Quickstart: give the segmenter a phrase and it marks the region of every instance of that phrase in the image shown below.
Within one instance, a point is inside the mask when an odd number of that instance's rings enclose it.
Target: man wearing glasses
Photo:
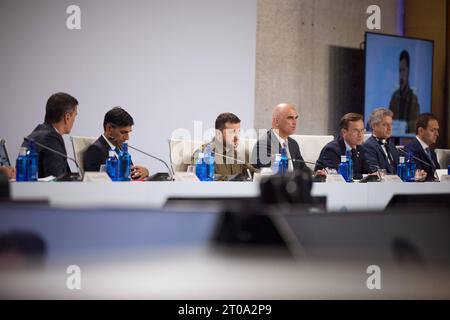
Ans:
[[[89,146],[84,155],[84,171],[99,171],[101,166],[105,164],[110,150],[114,150],[118,153],[122,147],[122,144],[128,140],[134,124],[134,120],[128,112],[119,107],[115,107],[105,114],[103,126],[104,128],[104,133],[90,146]],[[131,178],[134,180],[147,178],[149,175],[149,171],[145,167],[132,165],[131,170]]]
[[[347,113],[340,119],[340,136],[335,140],[329,143],[322,149],[316,164],[315,170],[326,169],[333,169],[337,170],[340,162],[341,162],[341,156],[346,154],[347,150],[351,152],[353,163],[353,177],[358,180],[361,179],[363,174],[369,174],[373,172],[370,168],[367,162],[364,151],[361,145],[364,141],[364,135],[365,131],[364,127],[363,116],[356,113]]]

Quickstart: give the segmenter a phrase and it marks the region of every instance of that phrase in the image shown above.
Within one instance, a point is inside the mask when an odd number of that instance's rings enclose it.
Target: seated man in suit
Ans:
[[[393,118],[393,112],[385,108],[375,108],[372,112],[369,118],[369,125],[372,130],[372,135],[363,145],[367,161],[371,170],[376,171],[379,169],[385,169],[387,174],[396,174],[396,169],[399,162],[399,153],[391,139]]]
[[[280,153],[282,146],[286,149],[287,155],[290,160],[288,163],[288,172],[291,172],[295,170],[301,170],[308,171],[312,174],[311,170],[307,166],[302,157],[299,146],[295,140],[289,137],[290,135],[294,134],[297,126],[298,114],[294,106],[287,103],[283,103],[276,106],[273,111],[272,118],[272,128],[261,138],[257,142],[253,151],[252,160],[256,160],[255,168],[271,167],[275,155]],[[325,171],[321,170],[315,173],[318,175],[326,175]]]
[[[46,105],[46,111],[44,123],[38,125],[27,138],[34,140],[39,143],[49,147],[65,155],[67,154],[62,135],[70,133],[76,119],[78,102],[75,98],[65,93],[56,93],[49,98]],[[49,176],[51,175],[60,178],[71,173],[66,158],[48,150],[37,147],[39,158],[39,163],[38,174],[40,178]],[[27,147],[29,142],[24,142],[22,146]]]
[[[426,173],[426,179],[430,181],[434,180],[436,169],[440,169],[436,154],[430,147],[435,144],[439,135],[439,126],[437,118],[432,113],[424,113],[419,115],[416,122],[416,138],[410,143],[405,146],[405,151],[412,153],[419,160],[414,160],[417,169],[423,169]]]
[[[105,114],[103,125],[104,133],[90,146],[89,146],[84,155],[84,171],[99,171],[101,166],[105,164],[110,150],[114,150],[119,153],[123,143],[129,140],[129,134],[131,133],[134,120],[128,112],[119,107],[115,107]],[[145,167],[132,165],[131,170],[131,178],[135,180],[147,178],[149,175],[149,171]]]
[[[217,180],[227,180],[231,177],[237,175],[248,178],[255,172],[255,168],[248,163],[249,154],[239,154],[240,126],[241,120],[235,115],[232,113],[222,113],[216,118],[215,125],[215,136],[212,141],[206,144],[202,145],[199,149],[194,152],[191,163],[195,165],[199,152],[204,153],[208,145],[215,156],[215,175],[218,176]]]
[[[367,162],[363,148],[361,146],[364,140],[364,124],[362,115],[354,113],[347,113],[340,119],[340,136],[336,139],[328,144],[322,149],[318,160],[317,160],[315,169],[337,169],[341,160],[341,156],[346,154],[347,151],[351,151],[353,163],[353,175],[354,179],[361,179],[363,174],[369,174],[375,171],[371,170]]]

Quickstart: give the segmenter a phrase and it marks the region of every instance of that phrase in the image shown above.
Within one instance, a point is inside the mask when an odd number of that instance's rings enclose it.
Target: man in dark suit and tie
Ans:
[[[417,169],[423,169],[426,173],[427,180],[431,181],[435,179],[435,173],[436,169],[440,169],[436,154],[431,148],[436,142],[439,135],[439,127],[438,120],[432,113],[424,113],[419,115],[416,122],[416,138],[410,143],[405,146],[405,151],[410,152],[421,161],[414,160]]]
[[[328,168],[337,170],[340,162],[341,162],[341,156],[346,155],[346,151],[350,151],[352,155],[353,167],[353,177],[356,179],[361,179],[363,174],[369,174],[374,172],[369,166],[366,160],[364,151],[361,145],[363,143],[365,130],[364,127],[363,116],[355,113],[348,113],[341,118],[340,123],[340,137],[329,143],[323,148],[316,163],[315,171],[316,170]]]
[[[123,143],[129,140],[129,136],[132,131],[132,126],[134,125],[134,121],[130,114],[120,107],[115,107],[105,114],[103,125],[104,133],[91,145],[90,145],[84,154],[84,171],[99,171],[101,165],[104,165],[109,155],[109,150],[114,150],[117,154],[119,153]],[[131,179],[143,179],[149,177],[149,172],[145,167],[132,165],[131,170]]]
[[[65,93],[56,93],[49,98],[46,105],[46,111],[44,123],[38,125],[27,138],[34,140],[39,143],[49,147],[65,155],[67,154],[62,135],[70,133],[77,116],[77,111],[78,101],[70,95]],[[66,158],[48,150],[37,147],[39,158],[39,170],[38,174],[40,178],[49,176],[51,175],[60,178],[71,173]],[[24,142],[22,146],[27,147],[29,142]]]
[[[273,111],[272,118],[272,127],[262,138],[258,140],[252,154],[252,162],[255,162],[254,167],[258,168],[271,167],[273,159],[275,155],[281,153],[282,146],[286,149],[287,157],[292,160],[288,162],[288,172],[291,172],[295,170],[304,170],[313,173],[306,165],[301,154],[300,149],[296,141],[288,136],[295,133],[298,117],[298,113],[293,105],[287,103],[283,103],[276,106]],[[325,175],[326,173],[322,169],[315,173],[318,175]]]
[[[376,171],[379,169],[385,169],[387,174],[396,174],[396,169],[399,162],[399,153],[391,139],[392,132],[393,114],[391,110],[384,108],[375,108],[372,112],[369,118],[369,125],[372,130],[372,135],[363,145],[367,161],[371,170]]]

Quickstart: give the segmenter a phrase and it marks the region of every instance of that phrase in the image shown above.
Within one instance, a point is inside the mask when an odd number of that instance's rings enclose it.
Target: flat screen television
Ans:
[[[369,131],[371,130],[368,124],[369,117],[373,109],[380,107],[387,107],[394,113],[393,130],[392,137],[415,137],[415,122],[419,113],[431,112],[433,57],[434,42],[430,40],[366,32],[365,39],[365,122]]]

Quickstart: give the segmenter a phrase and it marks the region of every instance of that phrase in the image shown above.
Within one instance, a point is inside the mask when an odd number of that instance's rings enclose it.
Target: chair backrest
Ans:
[[[450,149],[435,149],[435,150],[437,157],[438,162],[442,170],[443,169],[447,169],[447,168],[450,163]]]
[[[315,163],[319,157],[321,151],[325,145],[333,140],[335,138],[331,135],[291,135],[290,137],[297,141],[299,145],[302,156],[304,160]],[[311,164],[306,164],[310,169],[314,170],[315,165]]]
[[[257,153],[253,154],[253,150],[257,142],[257,139],[250,138],[246,138],[244,139],[240,139],[237,155],[238,159],[243,160],[245,159],[246,162],[252,165],[256,164],[256,154]],[[253,160],[252,156],[254,156],[255,157]]]
[[[192,155],[203,143],[203,141],[196,140],[180,139],[169,139],[169,148],[171,165],[174,172],[185,172],[189,164],[191,164]]]
[[[191,163],[192,157],[195,151],[202,146],[205,142],[197,140],[179,139],[169,139],[170,159],[172,167],[175,172],[185,172],[187,168]],[[250,159],[254,147],[258,139],[241,139],[239,145],[239,149]]]
[[[91,137],[75,136],[71,136],[70,138],[72,143],[74,155],[76,161],[81,168],[84,168],[83,161],[84,152],[85,152],[87,148],[97,140],[97,137]]]

